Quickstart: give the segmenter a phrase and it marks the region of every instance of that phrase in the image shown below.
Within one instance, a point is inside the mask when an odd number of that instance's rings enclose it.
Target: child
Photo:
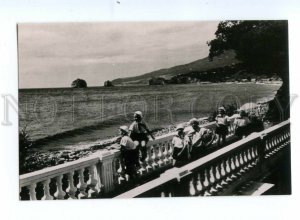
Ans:
[[[121,156],[126,175],[127,174],[135,181],[137,177],[137,169],[136,165],[138,160],[138,154],[136,153],[137,149],[137,147],[130,137],[128,135],[129,131],[127,126],[121,126],[120,129],[120,133],[122,137],[120,143]]]
[[[225,145],[226,141],[226,136],[228,133],[228,122],[229,118],[228,117],[225,113],[225,109],[224,107],[220,107],[218,110],[218,114],[215,119],[217,125],[215,133],[218,135],[217,144],[219,148],[220,146],[220,140],[222,143],[222,145]]]
[[[142,119],[142,112],[140,111],[136,111],[134,114],[134,122],[130,125],[129,130],[129,135],[131,138],[136,144],[141,153],[141,161],[143,161],[145,160],[147,156],[147,152],[146,145],[149,140],[148,135],[148,134],[152,137],[153,141],[155,139],[153,135],[151,133],[148,127],[144,121]]]
[[[249,118],[247,117],[247,113],[243,110],[240,111],[240,116],[235,119],[234,121],[235,131],[235,135],[239,137],[240,139],[245,138],[248,134],[248,129],[250,122]]]
[[[207,148],[211,145],[215,137],[213,133],[210,129],[204,128],[199,126],[199,121],[195,118],[194,118],[190,120],[189,124],[191,125],[192,129],[187,135],[189,144],[189,149],[191,157],[191,160],[195,160],[200,158],[204,153]]]
[[[176,129],[177,133],[178,134],[174,136],[172,140],[173,150],[173,155],[172,153],[173,160],[173,164],[175,167],[179,167],[187,163],[190,157],[188,147],[188,142],[186,137],[185,139],[184,128],[182,125],[178,125]]]

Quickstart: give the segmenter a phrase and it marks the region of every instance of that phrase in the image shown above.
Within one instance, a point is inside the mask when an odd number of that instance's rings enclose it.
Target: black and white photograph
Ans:
[[[292,195],[290,151],[290,112],[288,20],[226,20],[204,21],[69,22],[17,23],[19,130],[19,200],[59,200],[82,199],[172,197],[237,196]]]

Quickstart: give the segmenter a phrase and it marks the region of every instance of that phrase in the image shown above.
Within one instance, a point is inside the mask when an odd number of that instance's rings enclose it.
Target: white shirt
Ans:
[[[235,119],[234,124],[235,125],[239,127],[243,127],[249,124],[250,122],[249,118],[247,117],[239,117]]]
[[[182,138],[177,135],[173,137],[172,143],[173,147],[179,148],[183,148],[184,144],[184,138]]]
[[[130,131],[134,133],[147,133],[146,129],[150,130],[148,128],[148,127],[145,122],[141,121],[143,122],[137,122],[135,121],[130,125],[129,130]]]
[[[200,130],[198,131],[193,130],[190,132],[189,132],[188,136],[191,137],[191,143],[192,145],[196,143],[205,133],[209,131],[209,129],[204,128],[200,128]],[[201,146],[201,141],[200,144]]]
[[[228,119],[230,118],[226,115],[225,114],[223,118],[221,115],[217,115],[215,121],[216,119],[217,124],[222,125],[220,124],[225,125],[229,124],[228,123]]]
[[[122,137],[122,138],[120,142],[121,147],[122,146],[127,150],[132,150],[136,149],[136,146],[130,137],[126,136]]]

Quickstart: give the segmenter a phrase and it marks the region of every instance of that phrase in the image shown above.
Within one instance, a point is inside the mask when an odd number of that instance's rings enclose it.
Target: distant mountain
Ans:
[[[112,83],[114,85],[118,85],[139,84],[148,84],[149,80],[153,78],[162,77],[166,79],[169,79],[174,76],[181,74],[186,74],[192,72],[199,72],[204,71],[215,68],[222,67],[238,63],[240,62],[236,59],[235,60],[235,55],[234,51],[227,51],[222,55],[213,59],[213,61],[209,61],[208,57],[201,59],[195,61],[190,63],[176,66],[170,68],[162,69],[148,73],[137,76],[132,77],[120,78],[113,80]]]

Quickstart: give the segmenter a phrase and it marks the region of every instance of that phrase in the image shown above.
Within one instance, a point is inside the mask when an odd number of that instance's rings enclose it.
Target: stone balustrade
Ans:
[[[25,200],[29,199],[34,200],[69,199],[81,199],[101,197],[113,192],[118,188],[122,188],[122,184],[125,184],[131,180],[125,175],[121,165],[120,151],[116,150],[103,151],[92,154],[91,156],[74,161],[44,169],[34,172],[26,174],[20,176],[20,199]],[[173,150],[171,142],[175,132],[158,137],[154,140],[149,141],[147,145],[147,158],[141,164],[141,168],[139,171],[140,176],[146,176],[155,173],[159,174],[172,167],[172,154]],[[234,137],[234,132],[232,122],[229,128],[228,140]],[[202,126],[215,130],[216,124],[213,122]],[[216,146],[216,139],[212,145]],[[270,150],[274,147],[270,144]]]
[[[20,176],[20,200],[42,200],[65,199],[82,199],[100,197],[102,190],[103,193],[112,191],[114,188],[114,183],[113,176],[110,175],[113,169],[113,162],[114,154],[109,152],[98,152],[86,158],[84,158],[74,161],[26,174]]]
[[[234,187],[258,175],[263,171],[264,165],[284,149],[288,149],[290,142],[290,124],[289,120],[272,127],[259,133],[254,133],[246,138],[236,142],[199,159],[180,168],[173,168],[168,170],[162,174],[156,179],[136,188],[118,196],[118,198],[141,197],[189,196],[232,195]]]

